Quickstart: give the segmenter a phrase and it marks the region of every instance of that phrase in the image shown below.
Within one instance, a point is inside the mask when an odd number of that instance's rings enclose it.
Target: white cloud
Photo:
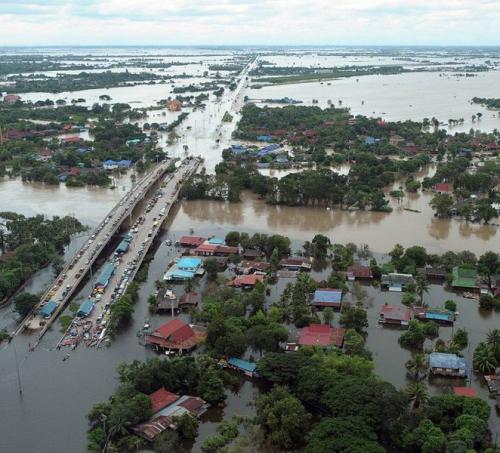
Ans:
[[[88,44],[288,44],[500,44],[500,2],[491,0],[336,0],[151,0],[65,0],[3,0],[0,5],[0,41],[3,45]]]

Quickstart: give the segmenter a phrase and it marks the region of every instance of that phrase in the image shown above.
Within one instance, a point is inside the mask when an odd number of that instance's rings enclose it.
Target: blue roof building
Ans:
[[[182,257],[176,264],[177,268],[181,270],[193,272],[196,272],[201,266],[203,261],[201,258],[193,257]]]
[[[261,148],[257,154],[260,157],[262,157],[279,149],[280,147],[280,145],[275,143],[262,148]]]
[[[76,314],[79,317],[86,317],[90,315],[94,307],[94,303],[92,300],[88,299],[81,304]]]
[[[209,239],[208,238],[208,243],[212,245],[223,245],[225,241],[223,240],[225,239],[217,237],[213,237]]]
[[[377,143],[377,139],[376,139],[373,137],[369,136],[365,138],[364,143],[366,145],[373,145]]]
[[[247,152],[247,148],[243,145],[231,145],[231,152],[236,155],[245,154],[243,153]]]
[[[256,363],[250,362],[242,359],[236,358],[230,358],[227,363],[229,367],[239,371],[241,371],[246,375],[250,377],[256,376],[255,375],[256,367],[257,367]]]
[[[272,137],[269,135],[260,135],[257,137],[257,141],[264,142],[268,142],[272,140]]]
[[[52,301],[47,302],[44,306],[40,311],[40,315],[45,318],[50,318],[57,308],[58,307],[58,303],[57,302],[50,300]]]
[[[130,160],[121,160],[117,162],[117,164],[118,166],[124,168],[128,168],[132,165],[132,161]]]
[[[465,358],[459,356],[455,354],[432,352],[429,357],[429,362],[432,374],[456,377],[460,377],[467,378],[467,366]]]
[[[319,289],[315,291],[312,300],[312,305],[319,307],[330,307],[340,309],[342,302],[342,290],[338,289]]]
[[[107,262],[100,271],[97,277],[95,282],[95,286],[101,286],[106,287],[108,284],[110,279],[114,272],[115,268],[114,264]]]

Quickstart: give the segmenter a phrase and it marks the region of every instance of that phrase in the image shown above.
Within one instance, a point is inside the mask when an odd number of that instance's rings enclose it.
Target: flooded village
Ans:
[[[0,344],[2,447],[7,451],[139,451],[340,451],[324,442],[321,429],[324,418],[360,416],[372,420],[367,399],[386,406],[389,423],[399,423],[400,436],[379,421],[369,424],[363,451],[370,451],[371,438],[379,439],[384,451],[423,451],[415,437],[429,419],[445,443],[492,452],[500,430],[500,364],[498,360],[500,313],[498,110],[471,101],[472,97],[494,98],[500,54],[487,51],[477,57],[432,51],[381,53],[375,50],[226,50],[146,49],[145,59],[128,49],[94,49],[90,55],[73,48],[70,56],[47,50],[56,70],[80,60],[99,74],[130,68],[130,75],[109,88],[85,77],[70,85],[70,68],[54,94],[51,67],[40,66],[41,77],[16,77],[17,69],[0,84],[22,87],[3,96],[0,177],[3,243],[0,271],[7,272],[9,259],[23,260],[23,240],[37,246],[48,229],[27,235],[25,231],[41,221],[36,215],[76,218],[83,226],[52,225],[49,258],[24,275],[18,288],[6,288],[0,310]],[[264,419],[275,410],[272,399],[284,400],[298,422],[288,430]],[[458,429],[472,415],[480,433],[468,436]],[[439,419],[461,417],[463,421],[440,426]],[[22,294],[36,295],[27,309]],[[284,437],[277,440],[269,433],[283,428]],[[350,66],[360,66],[358,77],[346,72]],[[124,414],[123,429],[117,429],[117,413]],[[0,56],[9,64],[18,61],[8,53]],[[416,94],[421,86],[429,87],[422,96]],[[20,437],[20,425],[30,428]],[[53,436],[53,426],[65,427]]]

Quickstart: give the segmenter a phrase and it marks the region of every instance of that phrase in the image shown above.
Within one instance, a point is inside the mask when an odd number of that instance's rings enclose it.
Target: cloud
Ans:
[[[148,0],[11,0],[3,0],[0,4],[0,42],[4,45],[61,45],[152,44],[165,45],[188,44],[370,44],[438,44],[447,45],[500,44],[500,2],[495,0],[366,0]]]

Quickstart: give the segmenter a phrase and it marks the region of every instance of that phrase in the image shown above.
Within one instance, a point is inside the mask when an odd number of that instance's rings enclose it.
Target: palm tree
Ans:
[[[495,354],[497,361],[499,360],[500,352],[500,329],[496,328],[491,330],[490,330],[487,335],[487,342],[486,340],[487,345],[491,347],[493,350]]]
[[[418,409],[420,407],[426,404],[429,398],[427,387],[425,384],[416,382],[417,383],[412,383],[407,386],[406,393],[412,403],[412,410]]]
[[[483,374],[494,373],[496,369],[497,362],[493,348],[481,341],[474,352],[473,359],[473,368]]]
[[[424,377],[427,370],[427,361],[425,355],[422,353],[414,352],[411,357],[405,364],[409,374],[414,381],[419,381],[423,377]],[[421,372],[423,374],[421,377]]]
[[[428,293],[429,291],[429,284],[427,278],[424,274],[420,273],[418,273],[416,277],[416,291],[419,296],[420,302],[420,306],[424,305],[423,304],[423,299],[424,293]]]

